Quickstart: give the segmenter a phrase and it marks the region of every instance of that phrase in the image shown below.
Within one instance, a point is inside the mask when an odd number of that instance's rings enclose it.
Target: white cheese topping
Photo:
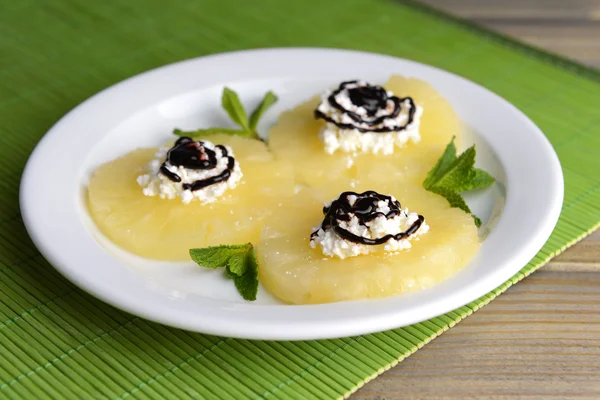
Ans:
[[[367,118],[367,110],[363,107],[357,106],[351,102],[348,90],[353,88],[367,86],[367,82],[359,81],[353,84],[348,85],[335,96],[335,100],[346,112],[331,105],[329,101],[332,91],[328,90],[321,96],[321,102],[317,108],[318,111],[338,124],[349,124],[362,129],[373,130],[380,128],[390,128],[392,132],[362,132],[358,129],[343,129],[331,122],[327,122],[319,135],[324,144],[325,153],[332,154],[339,150],[348,153],[358,153],[358,152],[389,155],[394,153],[394,147],[403,147],[409,140],[417,144],[421,139],[419,131],[420,119],[423,111],[422,107],[415,105],[414,113],[412,122],[407,125],[411,108],[411,103],[409,99],[404,99],[401,103],[401,112],[395,117],[387,117],[394,111],[394,104],[393,100],[388,100],[385,109],[379,109],[374,116]],[[371,119],[385,117],[379,125],[371,126],[362,122],[358,122],[349,117],[348,112],[352,112],[363,118]],[[387,91],[388,96],[394,96],[393,92]]]
[[[367,245],[350,241],[339,236],[331,227],[324,230],[320,227],[315,228],[316,234],[311,239],[310,244],[312,248],[320,247],[322,252],[325,256],[344,258],[382,251],[392,253],[411,248],[411,240],[416,239],[429,231],[429,227],[424,220],[417,231],[407,237],[399,240],[391,239],[380,245]],[[360,237],[371,239],[381,238],[389,234],[394,235],[408,230],[419,218],[418,214],[404,208],[400,214],[388,219],[383,215],[379,216],[363,225],[354,214],[349,213],[350,221],[339,221],[340,227]],[[379,201],[376,212],[387,214],[390,210],[390,205],[388,201]],[[348,199],[351,205],[355,200],[349,195]],[[331,204],[325,204],[326,208]],[[396,200],[392,196],[392,201]]]
[[[170,147],[163,147],[158,150],[153,158],[146,166],[146,173],[137,177],[137,184],[143,188],[143,194],[147,196],[158,196],[164,199],[174,199],[179,197],[184,204],[188,204],[193,200],[199,200],[204,204],[216,201],[226,190],[235,188],[243,175],[236,159],[230,176],[227,180],[213,184],[198,190],[183,189],[183,184],[192,184],[196,181],[206,179],[220,174],[227,169],[229,160],[218,147],[208,141],[203,141],[203,146],[207,149],[215,151],[217,162],[216,168],[206,170],[198,169],[189,169],[182,166],[176,166],[166,162],[164,167],[181,178],[181,182],[174,182],[160,172],[160,167],[166,159]],[[231,147],[225,146],[229,156],[234,157]]]

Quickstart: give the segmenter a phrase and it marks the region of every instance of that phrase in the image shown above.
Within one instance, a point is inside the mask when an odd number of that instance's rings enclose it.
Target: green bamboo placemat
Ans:
[[[187,1],[133,0],[118,2],[0,0],[0,265],[0,397],[5,398],[181,398],[269,398],[286,399],[337,398],[349,395],[364,383],[394,365],[485,304],[594,229],[600,221],[600,158],[595,154],[600,148],[600,73],[547,54],[412,3],[383,0],[304,1],[248,0]],[[110,307],[80,291],[56,272],[37,252],[24,230],[18,209],[18,185],[23,166],[37,141],[60,116],[95,92],[132,75],[171,62],[217,52],[273,46],[315,46],[360,49],[414,59],[463,75],[502,95],[529,115],[545,132],[560,156],[566,180],[565,202],[558,226],[546,245],[522,271],[493,292],[460,309],[417,325],[376,334],[332,340],[297,342],[271,342],[236,340],[187,332],[142,320]]]

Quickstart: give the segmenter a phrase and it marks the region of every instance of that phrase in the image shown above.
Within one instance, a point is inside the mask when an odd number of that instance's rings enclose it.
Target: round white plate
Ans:
[[[181,62],[144,73],[109,88],[87,100],[65,116],[42,139],[28,162],[21,185],[21,210],[29,233],[42,254],[63,274],[79,286],[108,303],[142,317],[181,328],[230,337],[291,340],[339,337],[370,333],[412,324],[441,314],[473,301],[506,281],[529,261],[547,240],[559,216],[563,195],[562,173],[558,159],[543,133],[519,110],[495,94],[461,77],[420,63],[388,56],[352,51],[307,48],[303,49],[266,49],[215,55]],[[104,239],[93,226],[87,213],[83,195],[89,173],[100,164],[115,158],[136,147],[157,145],[169,138],[174,127],[188,129],[229,124],[220,106],[220,94],[224,84],[237,91],[248,108],[256,105],[266,90],[274,90],[281,100],[266,115],[259,129],[265,133],[280,112],[343,80],[359,78],[382,83],[393,73],[417,77],[429,82],[450,101],[466,125],[471,142],[477,143],[479,166],[485,168],[498,179],[492,188],[468,196],[469,203],[484,222],[481,231],[483,243],[475,259],[461,272],[441,284],[420,292],[383,299],[318,305],[296,306],[281,304],[260,287],[257,302],[244,302],[220,271],[205,270],[190,263],[164,263],[142,259],[125,253]]]

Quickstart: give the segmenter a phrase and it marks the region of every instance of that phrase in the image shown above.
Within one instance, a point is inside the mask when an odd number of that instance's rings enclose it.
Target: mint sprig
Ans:
[[[277,102],[278,98],[273,92],[269,91],[265,95],[259,105],[252,113],[249,120],[249,127],[251,131],[256,131],[258,123],[263,114],[273,105]]]
[[[248,117],[242,104],[237,93],[234,91],[226,87],[225,86],[222,93],[221,102],[222,108],[227,112],[230,117],[232,121],[241,127],[246,131],[250,130],[250,127]]]
[[[236,92],[224,86],[221,98],[221,102],[222,108],[226,111],[230,118],[241,129],[236,129],[221,127],[215,127],[200,129],[192,131],[184,131],[176,128],[173,133],[178,136],[197,137],[220,133],[244,137],[254,139],[262,140],[257,131],[257,126],[259,121],[262,116],[278,99],[276,95],[270,91],[266,93],[261,102],[251,114],[249,118]]]
[[[436,164],[428,174],[423,183],[423,187],[427,190],[442,196],[446,199],[452,207],[458,208],[472,215],[476,226],[480,228],[481,220],[473,214],[460,193],[474,189],[487,187],[494,183],[495,179],[490,174],[483,170],[474,167],[476,152],[474,145],[466,150],[458,157],[453,137],[451,141],[447,146],[444,152]]]
[[[258,288],[258,265],[255,254],[253,245],[250,243],[240,245],[223,245],[204,248],[198,248],[190,249],[189,253],[192,260],[202,267],[214,269],[224,267],[226,277],[233,280],[238,291],[245,300],[252,301],[256,300]]]

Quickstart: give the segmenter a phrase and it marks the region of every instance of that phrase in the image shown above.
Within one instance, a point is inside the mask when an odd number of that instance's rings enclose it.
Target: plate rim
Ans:
[[[436,67],[401,58],[383,54],[349,50],[300,47],[296,48],[275,48],[247,50],[215,54],[181,61],[156,68],[123,80],[95,94],[68,112],[48,131],[36,146],[25,167],[21,181],[19,194],[22,217],[29,235],[40,252],[61,274],[81,288],[102,300],[118,308],[150,320],[177,327],[216,335],[249,339],[280,340],[300,340],[334,338],[376,332],[408,325],[446,313],[477,299],[501,285],[533,258],[549,237],[558,221],[564,194],[564,181],[559,159],[546,136],[524,113],[502,97],[472,81]],[[510,269],[510,274],[504,269],[502,274],[496,273],[494,279],[488,278],[486,282],[470,289],[470,295],[455,296],[454,300],[442,299],[424,307],[418,304],[414,307],[412,316],[404,316],[400,325],[393,311],[357,321],[347,318],[336,320],[335,326],[324,324],[318,318],[310,322],[284,319],[285,328],[273,320],[260,322],[259,327],[247,321],[240,325],[238,320],[223,319],[213,316],[205,321],[187,320],[189,310],[183,313],[169,314],[170,307],[149,310],[140,302],[124,301],[125,297],[107,293],[75,270],[64,265],[65,257],[49,244],[48,235],[56,234],[56,230],[42,227],[35,221],[39,214],[39,207],[45,205],[38,200],[35,182],[39,166],[48,148],[49,141],[69,125],[74,118],[80,118],[80,113],[99,99],[109,97],[130,86],[136,86],[156,75],[194,63],[213,62],[230,57],[240,57],[250,59],[267,57],[297,56],[302,53],[304,57],[311,53],[334,54],[351,57],[384,58],[411,64],[416,67],[435,71],[475,86],[510,110],[537,136],[536,140],[545,147],[543,153],[550,163],[552,187],[549,191],[548,217],[540,223],[536,238],[529,243],[527,251],[521,250],[519,258],[526,261],[517,268]],[[304,314],[315,308],[335,310],[343,302],[323,305],[297,306],[292,305],[278,306],[251,305],[256,308],[283,307],[289,310],[301,308]],[[245,312],[246,305],[228,304],[233,314]],[[208,307],[219,300],[205,299]],[[418,302],[422,296],[417,293],[411,295]],[[494,285],[490,285],[489,281],[495,281]],[[431,308],[439,310],[432,313]]]

